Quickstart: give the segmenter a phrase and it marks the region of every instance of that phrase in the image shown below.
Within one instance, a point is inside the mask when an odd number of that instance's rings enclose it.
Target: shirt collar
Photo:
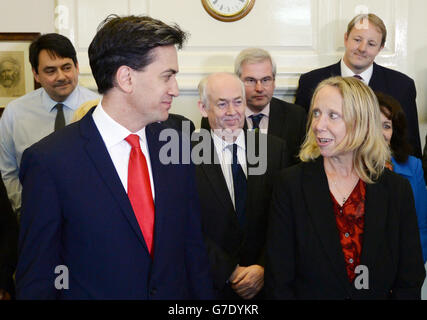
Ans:
[[[123,141],[127,137],[131,134],[135,134],[139,136],[141,140],[146,142],[145,127],[135,133],[130,132],[129,130],[121,125],[109,116],[105,111],[102,106],[101,101],[94,111],[92,115],[94,121],[103,139],[107,149]]]
[[[270,103],[268,103],[261,112],[255,113],[249,108],[247,107],[246,106],[245,113],[246,118],[248,118],[252,115],[255,115],[262,114],[266,117],[268,118],[270,110]]]
[[[342,77],[353,77],[355,74],[345,63],[343,59],[342,58],[340,63],[341,69],[341,73]],[[373,72],[373,64],[371,64],[371,66],[363,72],[359,74],[358,75],[362,77],[365,84],[369,84],[369,82],[372,76]]]
[[[79,93],[78,86],[76,86],[69,96],[68,95],[67,99],[60,103],[64,104],[67,107],[73,110],[76,110],[79,106]],[[53,100],[49,95],[43,87],[42,90],[42,101],[43,107],[44,107],[50,112],[59,102]]]
[[[214,143],[217,149],[224,151],[228,146],[233,144],[226,141],[217,135],[211,130],[211,134],[213,138]],[[242,129],[234,142],[240,148],[244,150],[246,150],[245,138],[244,134],[243,129]]]

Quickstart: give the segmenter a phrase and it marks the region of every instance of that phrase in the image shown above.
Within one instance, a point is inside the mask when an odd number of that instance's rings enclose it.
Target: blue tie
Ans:
[[[247,184],[246,177],[241,166],[238,162],[237,153],[237,145],[233,143],[232,148],[232,171],[234,188],[235,208],[239,224],[243,227],[245,223],[245,212],[247,193]]]
[[[251,115],[250,118],[252,119],[253,127],[254,130],[259,129],[259,125],[262,118],[263,118],[264,114],[259,114],[257,115]]]

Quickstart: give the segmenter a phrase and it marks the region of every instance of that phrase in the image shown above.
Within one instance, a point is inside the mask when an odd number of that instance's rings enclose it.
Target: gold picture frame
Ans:
[[[0,106],[4,106],[12,100],[17,98],[40,87],[39,83],[35,81],[32,71],[31,65],[29,61],[29,46],[31,42],[40,36],[40,33],[0,33]],[[2,113],[4,108],[0,108],[0,116]]]

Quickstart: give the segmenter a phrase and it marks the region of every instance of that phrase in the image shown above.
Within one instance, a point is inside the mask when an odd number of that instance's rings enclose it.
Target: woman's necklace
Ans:
[[[329,179],[332,183],[338,193],[339,197],[342,202],[338,201],[337,202],[342,206],[344,205],[348,198],[351,194],[357,184],[359,180],[360,179],[356,179],[356,182],[353,182],[353,183],[349,193],[348,191],[346,196],[342,193],[341,188],[340,188],[335,180],[336,179],[332,179],[331,174]]]

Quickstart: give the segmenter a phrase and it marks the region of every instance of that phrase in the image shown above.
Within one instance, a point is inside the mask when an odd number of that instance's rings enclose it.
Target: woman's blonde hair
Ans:
[[[336,151],[341,152],[354,152],[353,165],[359,177],[366,183],[373,183],[380,176],[384,169],[386,163],[390,158],[390,152],[382,133],[379,108],[377,99],[373,91],[361,81],[352,77],[347,78],[339,77],[334,77],[322,81],[315,90],[311,103],[308,118],[306,139],[303,144],[299,155],[300,159],[304,162],[312,161],[320,156],[320,150],[318,147],[315,134],[311,129],[311,125],[313,118],[313,108],[317,95],[321,89],[327,86],[331,86],[338,89],[343,99],[342,112],[346,128],[346,135],[343,140],[337,147]]]
[[[99,99],[94,99],[96,100],[92,100],[85,102],[79,106],[79,107],[74,113],[71,122],[75,122],[81,120],[91,108],[98,105],[99,101]]]

